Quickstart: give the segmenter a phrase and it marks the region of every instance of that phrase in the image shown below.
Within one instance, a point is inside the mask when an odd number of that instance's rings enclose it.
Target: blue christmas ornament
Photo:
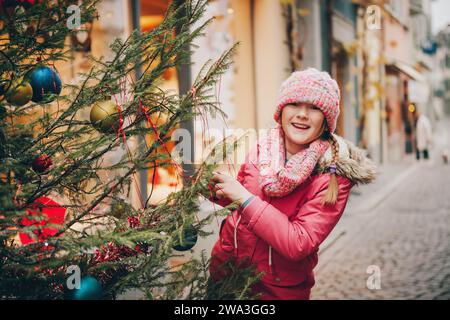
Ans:
[[[93,277],[92,276],[88,276],[88,277],[83,278],[80,283],[80,288],[78,289],[74,289],[73,298],[75,300],[98,300],[102,299],[102,287],[99,281]]]
[[[437,42],[433,41],[432,41],[428,43],[428,46],[422,46],[422,50],[425,54],[432,55],[436,54],[437,48],[438,50],[438,46]]]
[[[190,225],[184,229],[183,228],[183,232],[182,239],[179,239],[179,235],[175,237],[175,244],[173,247],[174,250],[181,251],[185,251],[189,250],[193,248],[197,242],[198,237],[196,228],[192,225]]]
[[[59,75],[56,70],[47,66],[38,66],[32,70],[28,78],[33,90],[33,95],[31,100],[34,102],[39,102],[43,101],[45,94],[49,94],[51,93],[56,94],[60,94],[62,87],[61,79]],[[43,102],[50,102],[54,99],[47,99]]]

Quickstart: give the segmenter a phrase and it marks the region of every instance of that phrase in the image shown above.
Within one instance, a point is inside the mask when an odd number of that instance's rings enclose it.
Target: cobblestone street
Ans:
[[[444,165],[436,151],[432,163],[407,163],[400,167],[392,168],[384,168],[380,180],[369,189],[352,195],[348,207],[336,228],[321,248],[318,265],[315,270],[316,284],[312,292],[312,299],[450,299],[450,165]],[[389,186],[388,182],[397,179],[397,185],[389,189],[388,193],[372,208],[361,209],[361,205]],[[379,267],[381,278],[381,289],[368,289],[367,280],[374,273],[367,269],[370,265]],[[441,124],[441,133],[448,134],[448,122]]]

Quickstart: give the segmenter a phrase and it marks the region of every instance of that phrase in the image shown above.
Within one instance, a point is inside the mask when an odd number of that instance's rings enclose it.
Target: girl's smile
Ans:
[[[294,122],[293,122],[291,123],[294,127],[295,128],[299,130],[307,130],[311,128],[312,127],[306,124]]]

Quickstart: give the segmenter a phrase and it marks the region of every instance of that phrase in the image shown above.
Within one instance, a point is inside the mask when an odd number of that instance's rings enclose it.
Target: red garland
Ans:
[[[111,262],[118,261],[123,258],[133,256],[139,253],[124,245],[118,246],[111,242],[110,242],[105,246],[101,246],[101,248],[95,251],[94,260],[99,263],[106,262]]]
[[[133,229],[140,227],[141,223],[140,225],[140,221],[137,217],[131,216],[130,215],[127,219],[129,224],[129,227]]]

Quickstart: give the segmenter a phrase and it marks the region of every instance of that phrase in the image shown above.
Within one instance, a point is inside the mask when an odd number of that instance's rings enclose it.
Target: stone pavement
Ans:
[[[369,212],[346,212],[347,218],[341,219],[338,230],[346,232],[319,254],[319,263],[316,269],[316,284],[312,293],[312,299],[450,299],[450,199],[449,195],[450,185],[450,166],[439,165],[432,167],[425,165],[419,165],[417,171],[402,182],[399,187],[378,206]],[[373,265],[379,267],[381,278],[381,289],[368,289],[367,280],[372,274],[368,268]]]
[[[355,190],[340,221],[328,238],[322,245],[319,254],[319,263],[315,270],[316,284],[312,291],[311,299],[450,299],[450,165],[445,165],[439,157],[442,146],[436,145],[432,154],[432,162],[414,162],[393,166],[382,167],[379,179],[371,185]],[[379,270],[379,287],[373,285],[374,276]],[[440,134],[450,134],[447,124],[444,131],[436,130]]]

